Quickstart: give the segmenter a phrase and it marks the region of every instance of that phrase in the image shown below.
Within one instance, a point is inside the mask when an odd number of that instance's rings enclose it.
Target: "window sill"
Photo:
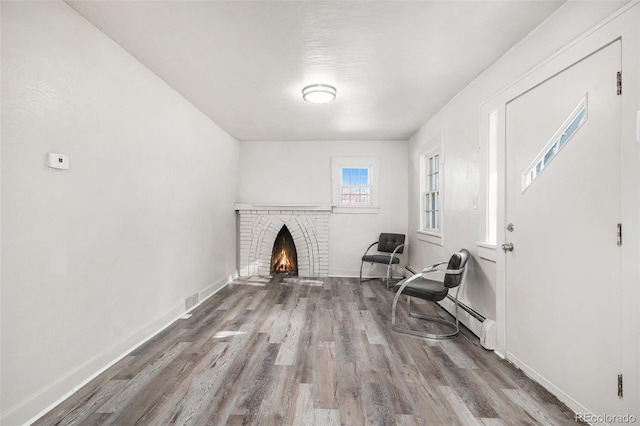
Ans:
[[[379,207],[373,207],[369,206],[365,207],[352,207],[336,206],[332,206],[332,213],[337,214],[379,214]]]
[[[442,235],[437,233],[421,230],[417,230],[416,235],[418,240],[421,241],[442,246],[444,245]]]
[[[478,255],[482,258],[493,262],[497,262],[497,246],[495,245],[483,242],[477,242],[476,244],[478,251]]]

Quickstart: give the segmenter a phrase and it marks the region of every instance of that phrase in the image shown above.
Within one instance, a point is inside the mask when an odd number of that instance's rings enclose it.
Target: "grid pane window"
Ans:
[[[371,203],[370,172],[368,168],[341,168],[341,204],[358,205],[370,205]]]
[[[422,221],[424,230],[440,230],[440,159],[438,153],[427,158],[425,162],[426,167],[423,197],[423,217]]]

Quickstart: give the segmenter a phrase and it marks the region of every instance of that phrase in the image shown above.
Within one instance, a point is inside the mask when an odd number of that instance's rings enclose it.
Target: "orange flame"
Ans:
[[[287,272],[290,270],[291,266],[291,262],[288,257],[287,254],[284,249],[282,249],[274,265],[274,270],[277,272]]]

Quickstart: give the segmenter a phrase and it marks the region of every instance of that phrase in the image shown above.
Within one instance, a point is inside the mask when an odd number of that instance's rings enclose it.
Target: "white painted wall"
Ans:
[[[184,298],[198,292],[204,297],[226,283],[236,270],[235,209],[239,143],[128,54],[62,2],[2,2],[2,301],[2,425],[20,424],[37,414],[100,369],[184,312]],[[70,155],[70,171],[56,171],[45,167],[45,155],[50,151]]]
[[[242,141],[240,145],[240,168],[242,172],[239,179],[239,202],[252,203],[306,203],[331,204],[331,157],[366,156],[380,158],[380,210],[375,214],[331,213],[329,227],[329,274],[337,276],[358,276],[361,257],[369,245],[378,238],[380,232],[407,233],[407,141],[322,141],[300,142],[264,141]],[[378,267],[373,270],[367,267],[364,275],[387,273]]]
[[[581,39],[586,32],[595,30],[603,20],[628,2],[568,2],[532,33],[462,91],[409,139],[409,225],[412,247],[410,263],[417,267],[448,256],[461,247],[470,248],[475,260],[470,266],[462,300],[490,318],[504,322],[504,268],[500,261],[496,263],[480,258],[476,242],[484,240],[484,216],[482,211],[485,193],[483,178],[485,155],[480,143],[483,138],[480,113],[484,104],[523,75],[576,39]],[[627,238],[623,253],[624,337],[625,411],[640,417],[639,337],[637,331],[640,326],[640,292],[638,288],[639,229],[640,221],[638,181],[639,148],[632,143],[635,112],[640,109],[638,87],[640,80],[637,50],[639,41],[640,14],[635,10],[632,18],[636,23],[635,32],[627,32],[623,38],[623,72],[627,86],[623,100],[623,174],[623,218]],[[445,156],[445,197],[444,242],[442,246],[418,241],[414,231],[418,228],[419,155],[430,148],[427,143],[440,133],[444,134]],[[504,353],[506,343],[501,339],[497,348],[499,353]],[[504,227],[504,215],[499,213],[498,228]],[[475,196],[479,201],[479,210],[472,209]],[[501,229],[497,238],[500,245],[505,231]],[[499,260],[503,255],[499,250],[496,255]],[[593,343],[597,346],[597,335]]]

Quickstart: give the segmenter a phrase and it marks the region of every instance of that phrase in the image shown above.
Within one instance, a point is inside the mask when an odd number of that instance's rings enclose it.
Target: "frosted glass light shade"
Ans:
[[[331,102],[335,99],[336,95],[336,90],[333,86],[321,84],[315,84],[303,88],[302,92],[304,100],[311,103],[326,103]]]

